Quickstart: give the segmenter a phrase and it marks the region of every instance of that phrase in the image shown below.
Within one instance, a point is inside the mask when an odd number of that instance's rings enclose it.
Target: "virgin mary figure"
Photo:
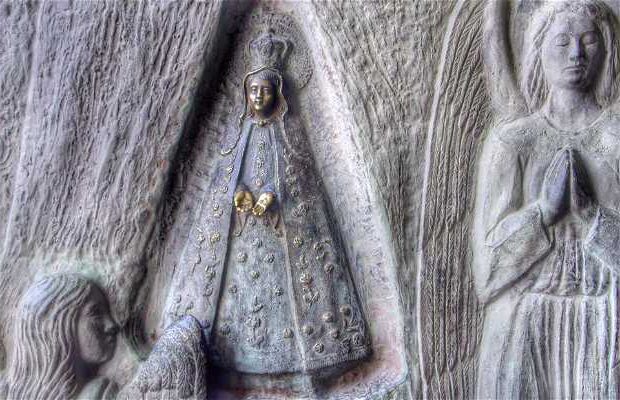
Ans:
[[[252,64],[243,81],[245,104],[239,127],[222,153],[223,159],[213,183],[214,190],[204,201],[196,220],[194,230],[175,275],[168,307],[177,316],[187,313],[194,315],[202,324],[208,342],[209,364],[221,369],[250,374],[308,373],[346,365],[370,354],[369,339],[335,221],[331,214],[329,202],[322,189],[308,145],[299,126],[289,114],[285,94],[286,86],[282,71],[291,44],[287,40],[268,31],[249,43],[248,50]]]
[[[494,129],[485,142],[479,166],[474,233],[474,277],[479,298],[486,304],[478,380],[478,398],[617,398],[618,334],[618,274],[620,270],[620,135],[620,119],[611,107],[616,95],[619,65],[616,18],[601,0],[549,2],[537,10],[525,36],[520,85],[532,114]]]

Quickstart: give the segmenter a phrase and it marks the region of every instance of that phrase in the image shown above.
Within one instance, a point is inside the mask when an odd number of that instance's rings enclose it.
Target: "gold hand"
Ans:
[[[258,200],[254,206],[252,210],[253,214],[260,217],[265,213],[269,206],[273,204],[275,200],[275,196],[272,192],[268,192],[260,195]]]
[[[254,200],[251,192],[247,191],[240,191],[234,194],[234,204],[237,211],[241,213],[248,212],[253,209]]]

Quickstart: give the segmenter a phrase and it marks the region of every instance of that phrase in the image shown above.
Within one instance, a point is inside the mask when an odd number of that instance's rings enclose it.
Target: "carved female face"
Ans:
[[[113,356],[116,344],[116,337],[118,329],[110,314],[108,303],[102,292],[98,288],[94,288],[91,293],[84,306],[81,308],[78,323],[77,334],[79,355],[83,362],[90,365],[98,365],[109,361]]]
[[[269,117],[274,108],[275,98],[275,91],[272,83],[268,80],[257,77],[254,77],[249,80],[247,97],[251,108],[256,115],[262,118],[266,118]]]
[[[569,12],[563,12],[555,18],[545,36],[542,46],[541,59],[545,77],[551,89],[555,87],[558,88],[587,91],[592,88],[600,74],[604,61],[606,49],[602,34],[594,22],[586,16]]]

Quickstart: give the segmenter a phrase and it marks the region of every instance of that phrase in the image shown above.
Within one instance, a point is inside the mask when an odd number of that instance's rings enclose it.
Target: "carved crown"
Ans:
[[[284,65],[285,60],[288,54],[289,46],[288,42],[285,38],[277,36],[271,30],[267,30],[249,43],[249,50],[252,70],[265,67],[275,69],[281,71]]]

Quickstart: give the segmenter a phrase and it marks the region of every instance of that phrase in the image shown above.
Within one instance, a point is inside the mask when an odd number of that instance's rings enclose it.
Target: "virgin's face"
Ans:
[[[568,12],[564,12],[557,15],[546,34],[543,42],[541,52],[542,64],[546,79],[551,88],[556,87],[560,88],[586,91],[591,89],[602,69],[606,50],[602,35],[598,28],[590,18],[581,15]]]
[[[116,323],[112,320],[107,301],[103,294],[99,289],[94,289],[83,308],[80,311],[77,332],[80,358],[87,364],[92,365],[99,365],[108,361],[112,358],[116,345],[116,337],[118,330]]]
[[[267,80],[258,78],[251,78],[248,85],[248,100],[251,108],[257,115],[264,118],[269,116],[274,107],[275,97],[274,88],[271,82]]]

